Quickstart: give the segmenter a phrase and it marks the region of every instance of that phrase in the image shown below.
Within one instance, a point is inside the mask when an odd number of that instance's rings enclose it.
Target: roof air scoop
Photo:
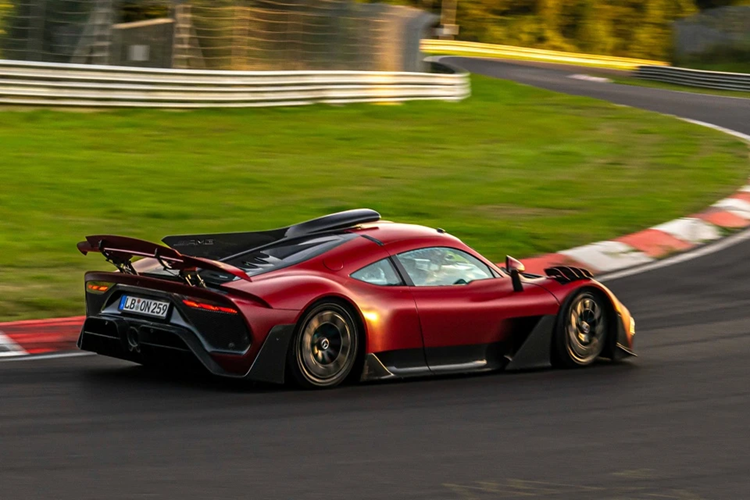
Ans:
[[[289,238],[329,231],[354,227],[361,224],[378,221],[382,218],[377,211],[370,209],[355,209],[328,215],[291,226],[288,230],[285,236]]]
[[[284,240],[351,228],[361,224],[378,221],[381,217],[379,213],[370,209],[354,209],[324,216],[287,227],[264,231],[211,234],[177,235],[164,237],[162,241],[170,247],[176,249],[182,254],[214,260],[222,260],[235,257],[253,250],[262,249]]]

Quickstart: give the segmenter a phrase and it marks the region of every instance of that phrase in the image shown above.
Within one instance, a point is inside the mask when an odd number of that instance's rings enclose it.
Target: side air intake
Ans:
[[[548,277],[552,278],[561,283],[567,283],[580,280],[592,279],[593,277],[592,273],[586,269],[567,266],[557,266],[555,267],[545,269],[545,273]]]

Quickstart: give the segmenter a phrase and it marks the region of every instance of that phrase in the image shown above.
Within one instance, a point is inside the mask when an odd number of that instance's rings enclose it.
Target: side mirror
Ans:
[[[519,292],[523,291],[523,287],[520,276],[525,270],[525,266],[519,261],[515,259],[510,256],[506,256],[506,269],[510,275],[512,282],[514,291]]]

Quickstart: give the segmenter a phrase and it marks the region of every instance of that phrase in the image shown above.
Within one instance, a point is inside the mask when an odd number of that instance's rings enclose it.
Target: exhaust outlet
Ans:
[[[126,339],[128,350],[132,352],[140,352],[139,333],[138,328],[134,327],[130,327],[126,334]]]

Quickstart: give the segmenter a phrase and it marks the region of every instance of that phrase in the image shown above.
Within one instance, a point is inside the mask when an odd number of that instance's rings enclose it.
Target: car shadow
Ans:
[[[627,361],[612,362],[603,359],[588,367],[577,369],[538,368],[508,372],[493,372],[429,375],[410,378],[348,383],[341,387],[322,391],[312,391],[287,384],[282,385],[219,377],[199,369],[161,369],[136,365],[117,365],[109,366],[107,362],[90,367],[84,373],[85,381],[89,384],[103,387],[109,390],[141,388],[234,394],[284,394],[294,393],[343,394],[359,386],[362,397],[369,393],[378,394],[383,390],[429,391],[436,387],[444,388],[447,382],[451,385],[464,385],[492,383],[496,382],[504,384],[549,383],[564,385],[566,380],[578,381],[592,377],[598,380],[611,378],[616,379],[637,369],[637,364]]]

